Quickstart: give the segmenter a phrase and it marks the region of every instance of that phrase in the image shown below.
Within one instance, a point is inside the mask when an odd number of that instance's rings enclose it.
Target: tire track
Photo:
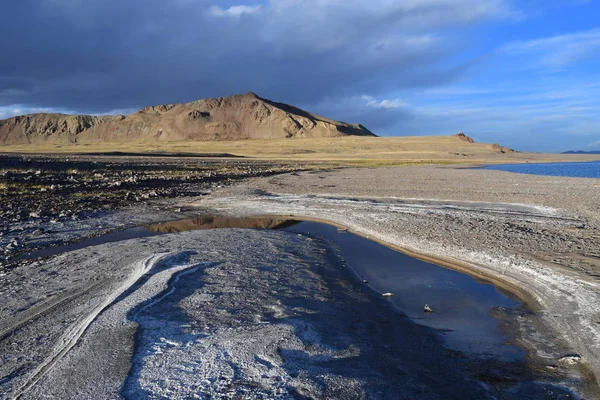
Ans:
[[[30,379],[16,391],[12,398],[19,399],[31,388],[61,359],[76,345],[78,341],[89,326],[105,308],[109,306],[122,294],[138,281],[142,276],[148,272],[157,264],[173,253],[159,253],[151,256],[142,261],[137,263],[130,277],[125,281],[108,296],[86,316],[66,332],[54,349],[50,356],[45,359],[33,372]]]
[[[99,282],[81,290],[75,291],[71,291],[71,294],[66,294],[58,295],[40,305],[36,306],[31,309],[26,311],[20,317],[18,322],[7,323],[8,327],[7,327],[0,331],[0,342],[11,336],[16,331],[25,325],[34,321],[46,314],[67,303],[93,290],[106,285],[106,282]]]

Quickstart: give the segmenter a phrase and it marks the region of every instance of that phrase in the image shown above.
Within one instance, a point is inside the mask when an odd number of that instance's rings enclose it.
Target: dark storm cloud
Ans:
[[[254,91],[263,96],[292,103],[315,104],[327,96],[351,96],[363,93],[375,94],[404,88],[425,87],[452,81],[462,74],[464,66],[449,63],[458,48],[457,41],[444,35],[446,29],[497,16],[505,11],[502,1],[456,0],[412,0],[401,2],[378,0],[368,2],[349,0],[274,0],[265,4],[241,2],[218,6],[223,3],[200,0],[125,0],[21,0],[1,4],[0,39],[0,106],[20,104],[30,107],[45,107],[69,109],[87,112],[105,112],[109,110]]]

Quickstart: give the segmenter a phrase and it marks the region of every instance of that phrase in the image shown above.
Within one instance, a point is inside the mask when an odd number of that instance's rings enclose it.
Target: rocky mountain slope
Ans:
[[[203,99],[189,103],[152,106],[144,108],[130,115],[104,116],[49,114],[34,114],[15,117],[0,121],[0,144],[88,143],[99,142],[137,142],[150,141],[205,140],[269,139],[319,137],[334,137],[350,135],[376,136],[361,124],[349,124],[321,117],[289,105],[270,101],[262,98],[253,93],[246,94],[212,99]]]

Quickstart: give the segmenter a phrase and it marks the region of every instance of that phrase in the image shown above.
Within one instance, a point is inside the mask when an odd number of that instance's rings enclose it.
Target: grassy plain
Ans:
[[[0,152],[19,153],[52,153],[56,154],[83,153],[108,153],[173,154],[199,155],[208,154],[225,154],[269,160],[279,160],[308,162],[315,161],[358,166],[383,166],[425,164],[458,164],[503,163],[599,160],[600,155],[569,155],[517,152],[494,145],[479,143],[471,143],[454,136],[409,136],[405,137],[353,137],[267,140],[211,141],[195,141],[106,143],[27,145],[0,146]]]

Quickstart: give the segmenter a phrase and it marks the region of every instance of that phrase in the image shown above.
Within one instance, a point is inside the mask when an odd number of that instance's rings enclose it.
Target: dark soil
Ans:
[[[102,213],[116,210],[138,203],[147,203],[163,199],[190,196],[199,196],[209,193],[212,189],[229,185],[247,178],[271,175],[310,168],[305,164],[261,161],[235,157],[227,158],[162,155],[143,156],[127,154],[91,155],[18,155],[0,154],[0,239],[11,231],[11,226],[33,220],[43,224],[51,224],[94,217]],[[17,239],[0,248],[0,258],[6,260],[25,249]]]

